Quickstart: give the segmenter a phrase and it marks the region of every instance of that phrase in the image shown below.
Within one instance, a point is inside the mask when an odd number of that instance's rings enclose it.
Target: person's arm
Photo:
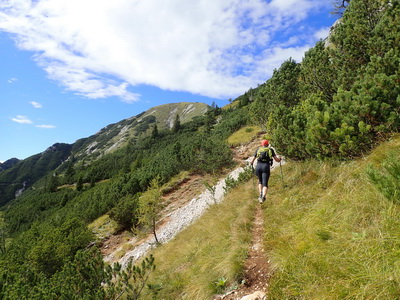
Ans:
[[[273,153],[272,154],[273,157],[276,162],[281,162],[282,158],[279,156],[277,156],[274,149],[272,149]]]
[[[282,158],[276,155],[273,156],[273,157],[276,162],[281,162]]]

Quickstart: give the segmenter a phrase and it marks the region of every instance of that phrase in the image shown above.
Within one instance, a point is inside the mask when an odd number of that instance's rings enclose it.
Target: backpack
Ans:
[[[259,162],[268,162],[272,167],[273,161],[272,156],[272,152],[271,148],[267,147],[259,147],[257,151],[257,157]]]

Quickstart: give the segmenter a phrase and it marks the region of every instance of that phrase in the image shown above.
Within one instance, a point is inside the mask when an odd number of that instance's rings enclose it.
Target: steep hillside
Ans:
[[[181,124],[189,122],[195,117],[204,115],[209,110],[209,105],[202,103],[195,103],[183,102],[181,103],[174,103],[161,105],[150,109],[138,115],[107,126],[102,129],[96,134],[84,139],[79,140],[73,144],[73,150],[74,156],[78,159],[93,160],[101,156],[112,152],[126,145],[128,141],[135,142],[140,136],[149,135],[156,124],[159,130],[171,129],[178,114]]]
[[[69,162],[75,163],[85,161],[85,165],[87,165],[103,156],[111,153],[126,146],[129,143],[134,144],[139,137],[144,137],[149,135],[156,124],[159,130],[170,129],[178,115],[181,123],[184,124],[190,121],[195,117],[204,116],[209,109],[209,105],[202,103],[186,103],[178,103],[162,105],[151,109],[138,115],[107,126],[95,134],[87,138],[83,138],[70,145],[58,143],[50,147],[41,153],[20,161],[14,159],[7,161],[0,165],[0,207],[21,194],[25,189],[31,186],[38,181],[51,172],[55,172],[58,167],[62,168],[56,172],[65,171],[69,163],[62,164],[69,158]]]
[[[7,202],[21,194],[24,190],[61,165],[71,154],[72,145],[58,143],[51,146],[41,153],[32,156],[24,160],[19,160],[10,167],[0,172],[0,207],[7,203]]]
[[[182,102],[180,103],[172,103],[158,106],[150,109],[143,114],[142,118],[145,118],[149,116],[154,116],[156,119],[156,123],[159,129],[172,129],[176,116],[179,115],[180,121],[182,124],[190,121],[197,116],[203,116],[208,111],[210,107],[203,103],[192,103]]]
[[[150,195],[159,195],[159,186],[169,183],[176,176],[182,173],[201,176],[217,176],[234,165],[231,150],[226,142],[227,137],[248,122],[248,115],[246,111],[224,111],[212,106],[206,114],[185,122],[178,120],[175,114],[162,114],[170,119],[175,115],[174,128],[156,131],[147,124],[147,128],[141,128],[142,134],[136,139],[131,138],[126,145],[90,161],[90,153],[80,158],[75,151],[85,148],[83,140],[81,144],[74,144],[68,159],[59,167],[49,172],[27,189],[17,198],[9,202],[0,209],[0,277],[2,281],[0,285],[0,296],[4,299],[32,298],[43,299],[54,299],[54,290],[63,295],[85,298],[88,291],[85,286],[78,297],[71,285],[85,283],[90,289],[90,294],[97,300],[100,294],[118,292],[112,288],[107,291],[96,284],[98,276],[113,276],[123,271],[108,272],[96,246],[97,240],[87,225],[107,213],[117,225],[115,230],[129,230],[144,232],[153,224],[151,208],[156,200]],[[67,278],[78,278],[76,266],[83,264],[87,265],[85,279],[72,283]],[[155,120],[157,112],[153,112],[148,116],[140,116],[138,121]],[[192,110],[181,106],[179,111],[185,116],[193,114]],[[122,126],[112,125],[102,131],[107,132],[113,128],[119,132]],[[106,141],[101,149],[108,147]],[[92,250],[88,250],[88,245],[92,245]],[[26,274],[23,270],[30,270]]]
[[[12,158],[2,163],[0,163],[0,172],[10,168],[15,165],[15,164],[19,162],[19,159],[15,158]]]
[[[265,244],[274,272],[269,286],[271,299],[303,298],[308,299],[398,299],[400,276],[399,270],[400,224],[399,190],[400,174],[400,140],[399,135],[378,147],[367,156],[354,161],[325,163],[314,161],[303,163],[291,163],[285,170],[286,189],[277,183],[271,194],[271,201],[265,212],[265,218],[269,220],[265,227]]]
[[[398,262],[400,258],[399,253],[400,210],[398,206],[400,199],[395,192],[398,188],[400,176],[400,137],[398,136],[378,147],[365,158],[348,162],[327,162],[311,161],[298,163],[291,161],[271,175],[269,198],[261,206],[264,221],[262,232],[257,232],[262,236],[261,244],[255,245],[250,242],[251,229],[258,226],[252,221],[260,204],[256,200],[254,181],[250,180],[239,185],[227,195],[223,203],[211,207],[205,215],[170,242],[155,249],[152,253],[156,260],[157,269],[152,273],[151,284],[162,287],[158,295],[162,299],[241,299],[243,289],[249,294],[257,290],[266,291],[268,299],[397,299],[400,279]],[[246,258],[256,247],[261,247],[260,251],[267,256],[269,267],[257,274],[257,286],[252,290],[247,289],[251,284],[249,275],[256,266],[245,267]],[[374,174],[380,174],[385,180],[374,181]],[[389,188],[395,193],[384,196]],[[150,291],[143,299],[152,299]],[[214,294],[226,295],[212,298]]]
[[[7,197],[14,197],[16,189],[22,190],[24,184],[32,184],[17,198],[0,207],[0,299],[117,299],[124,293],[129,297],[136,293],[137,285],[144,284],[133,275],[154,272],[146,297],[160,299],[208,299],[216,294],[227,293],[248,284],[244,259],[250,253],[252,221],[256,206],[254,178],[242,177],[237,181],[228,178],[227,186],[234,189],[220,205],[214,205],[199,222],[186,230],[170,242],[154,251],[155,262],[151,257],[138,266],[126,265],[127,269],[113,268],[103,261],[91,223],[106,214],[113,226],[113,232],[124,231],[140,236],[154,231],[162,213],[164,187],[179,188],[184,178],[219,178],[234,166],[233,148],[239,151],[243,145],[242,137],[262,128],[264,137],[270,140],[278,152],[292,161],[271,176],[268,200],[262,206],[264,218],[263,248],[271,264],[268,284],[263,286],[271,299],[397,299],[399,295],[399,240],[400,225],[399,196],[400,168],[399,164],[400,96],[399,37],[400,5],[398,1],[352,0],[331,35],[329,46],[321,41],[308,51],[300,64],[289,58],[265,83],[241,96],[229,106],[222,109],[212,106],[206,112],[200,107],[198,116],[191,105],[168,105],[106,127],[96,134],[70,145],[60,145],[0,172],[9,189]],[[204,189],[214,190],[210,182],[204,182]],[[27,180],[23,175],[36,174],[34,179]]]
[[[306,52],[301,64],[290,58],[282,64],[265,83],[251,93],[253,100],[250,105],[254,122],[262,128],[265,128],[278,147],[284,150],[287,156],[296,160],[312,159],[316,157],[323,159],[329,158],[352,159],[365,153],[400,129],[400,116],[399,112],[400,102],[400,55],[398,50],[400,46],[400,8],[399,1],[351,0],[340,21],[336,23],[329,37],[329,43],[321,41]],[[241,103],[245,103],[250,100],[244,97]]]

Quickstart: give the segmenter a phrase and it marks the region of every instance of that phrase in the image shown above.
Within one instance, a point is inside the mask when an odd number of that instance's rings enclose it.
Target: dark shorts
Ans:
[[[270,175],[270,167],[269,163],[266,163],[258,162],[256,168],[255,172],[258,178],[259,182],[259,184],[262,184],[262,186],[268,187],[268,183]]]

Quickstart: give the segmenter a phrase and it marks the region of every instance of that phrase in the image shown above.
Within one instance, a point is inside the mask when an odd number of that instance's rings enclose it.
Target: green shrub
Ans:
[[[378,189],[387,199],[396,203],[400,205],[400,165],[399,158],[393,155],[383,161],[381,165],[381,169],[377,169],[371,166],[368,168],[367,173],[371,181]]]
[[[118,203],[110,212],[110,217],[117,222],[121,229],[130,229],[135,226],[136,226],[138,222],[139,194],[133,195],[128,195],[122,198]]]

